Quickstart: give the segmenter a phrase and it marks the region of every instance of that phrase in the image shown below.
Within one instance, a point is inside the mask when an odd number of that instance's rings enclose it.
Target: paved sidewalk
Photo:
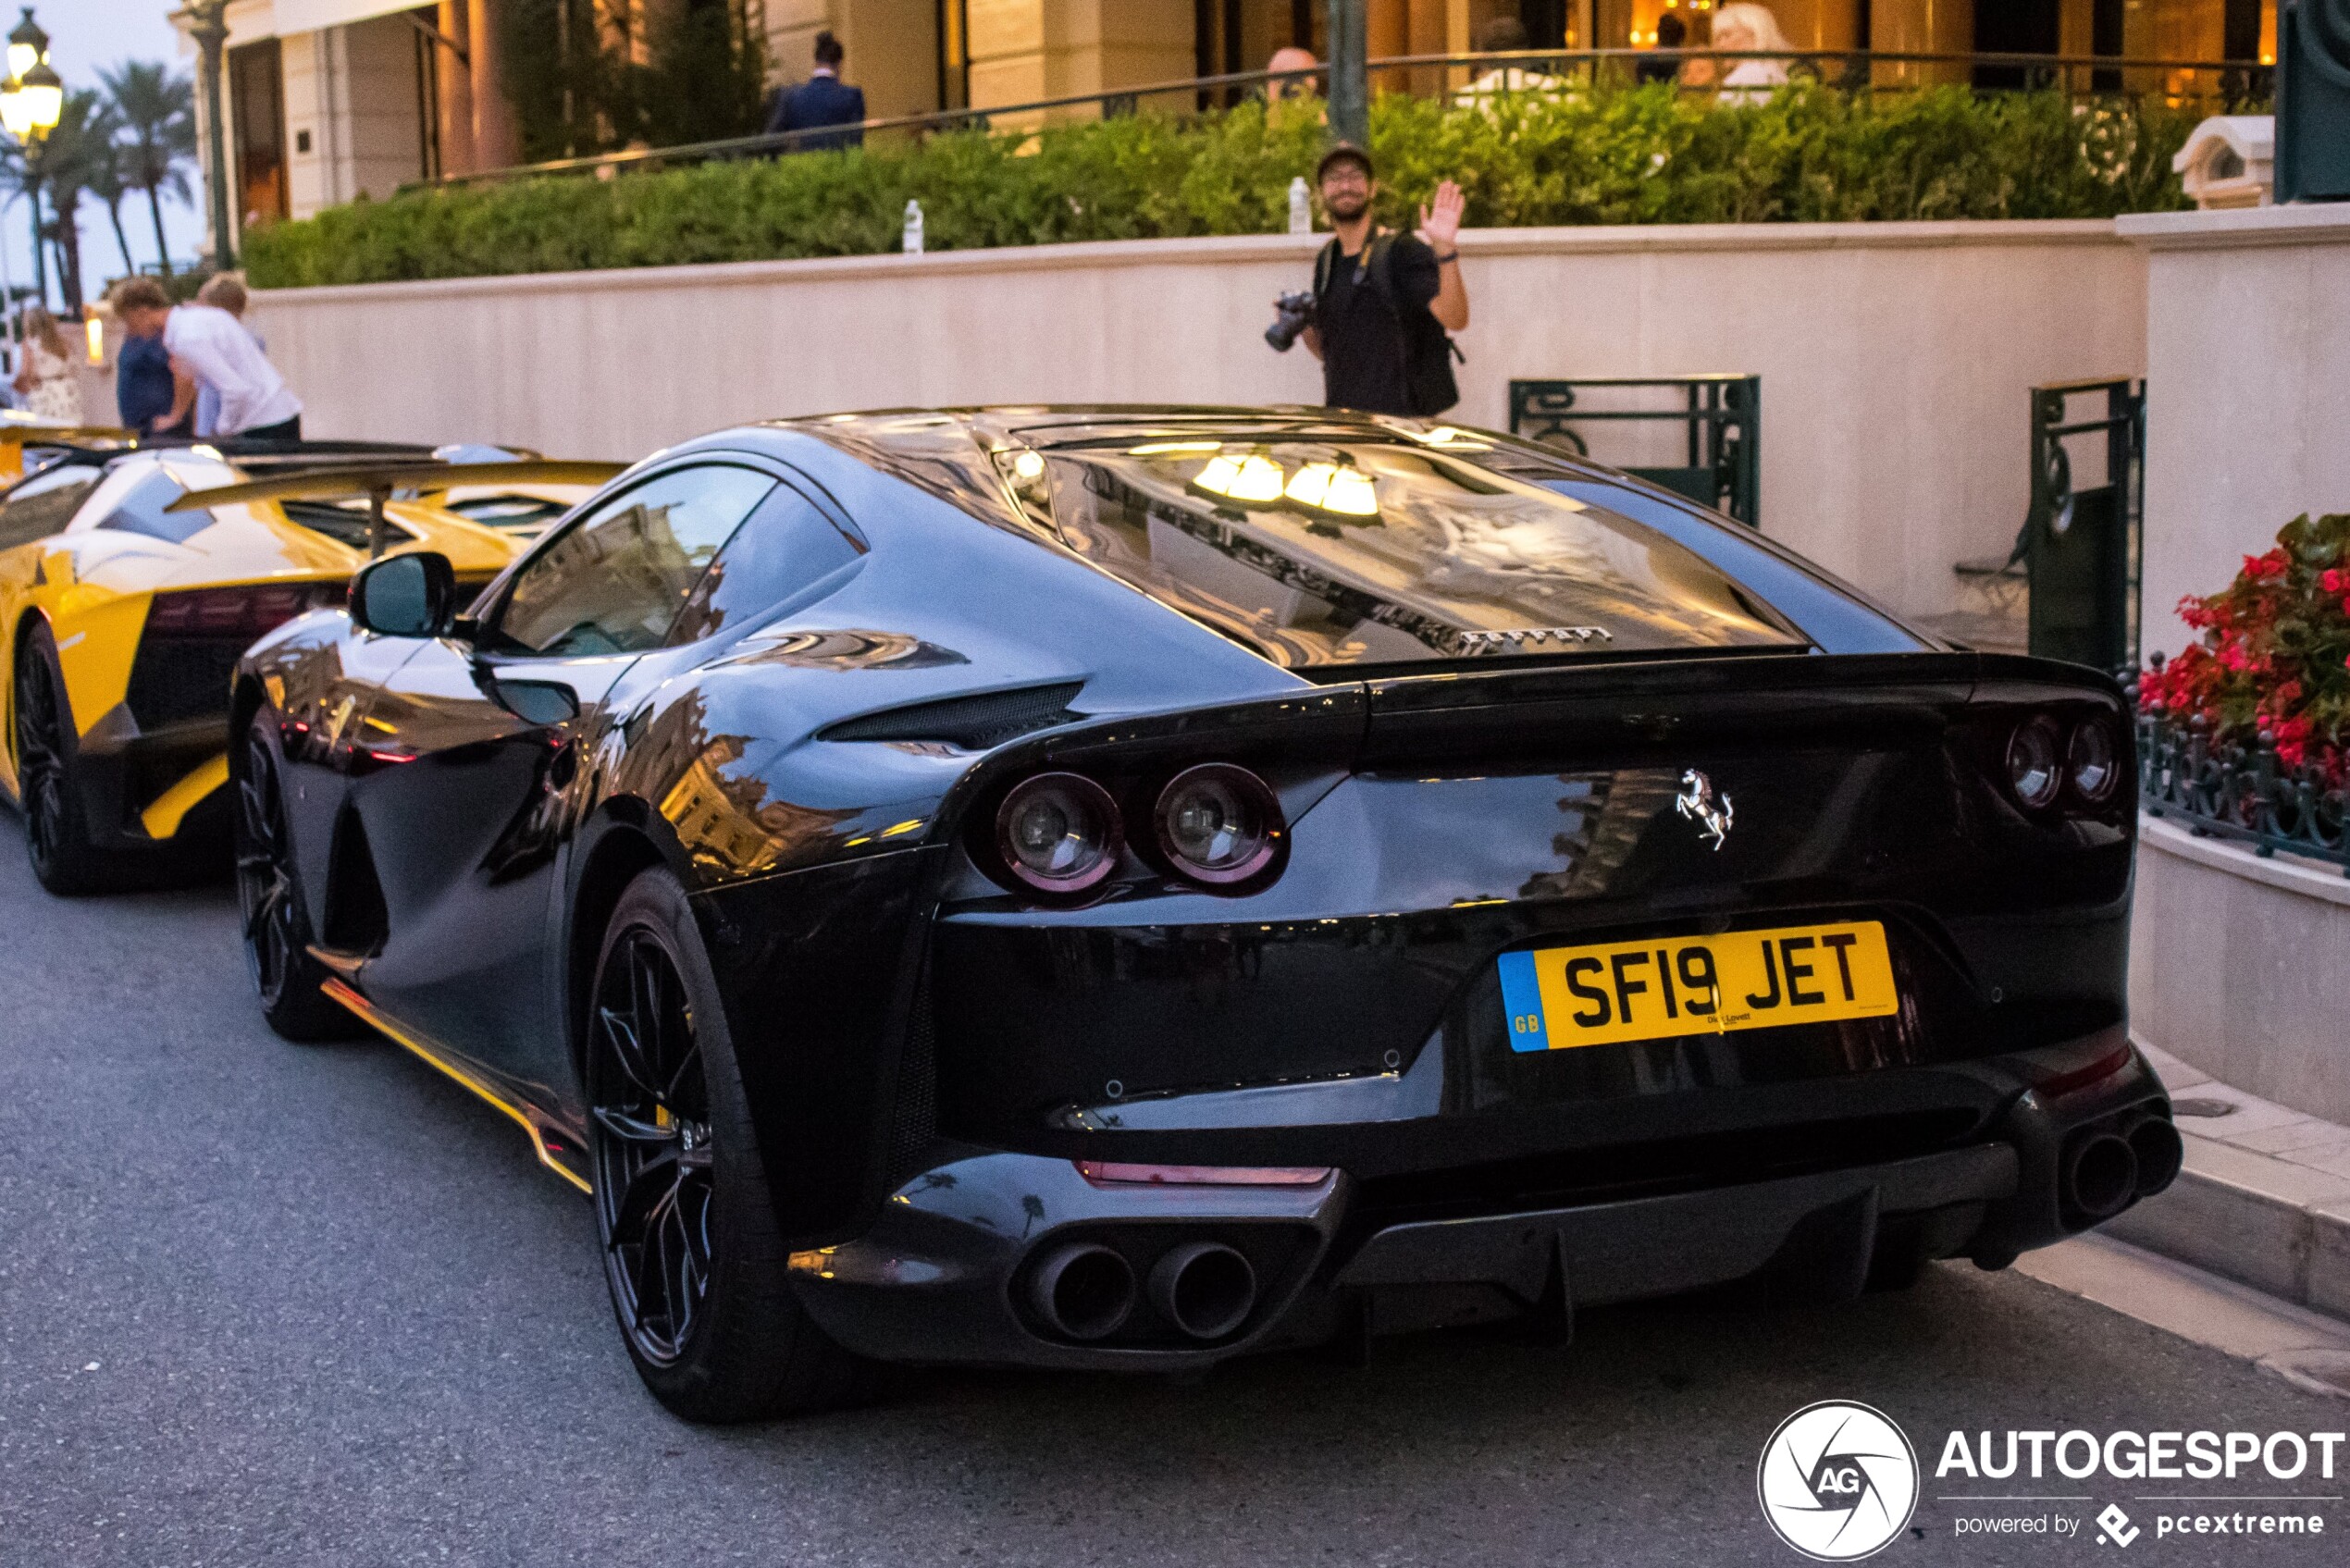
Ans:
[[[2159,1050],[2143,1046],[2170,1093],[2186,1150],[2183,1169],[2173,1188],[2100,1228],[2103,1233],[2341,1319],[2350,1319],[2350,1130],[2288,1109],[2226,1085]]]

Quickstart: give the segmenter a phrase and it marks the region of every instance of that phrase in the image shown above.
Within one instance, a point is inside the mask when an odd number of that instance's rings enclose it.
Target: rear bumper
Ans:
[[[2068,1157],[2087,1137],[2169,1117],[2161,1084],[2134,1049],[2118,1070],[2050,1099],[2026,1087],[2025,1063],[2012,1062],[2018,1093],[1982,1134],[1953,1146],[1861,1164],[1610,1199],[1399,1220],[1343,1169],[1311,1187],[1155,1186],[1090,1182],[1069,1159],[964,1148],[903,1184],[868,1231],[835,1247],[794,1254],[795,1283],[811,1316],[849,1350],[881,1360],[1105,1369],[1172,1369],[1356,1335],[1533,1315],[1570,1321],[1575,1309],[1759,1278],[1776,1295],[1831,1301],[1857,1295],[1874,1272],[1899,1274],[1921,1260],[1966,1255],[1994,1266],[2089,1225],[2066,1196]],[[1240,1327],[1209,1341],[1188,1337],[1158,1313],[1146,1285],[1159,1258],[1192,1241],[1233,1248],[1251,1263],[1256,1291]],[[1138,1285],[1124,1326],[1090,1342],[1060,1330],[1038,1301],[1037,1271],[1058,1252],[1096,1244],[1121,1254]],[[2151,1172],[2139,1196],[2160,1190],[2169,1173]]]
[[[231,796],[219,764],[225,750],[226,716],[182,722],[142,733],[125,707],[118,705],[79,738],[68,776],[70,787],[78,791],[93,846],[111,852],[226,856],[231,822]]]

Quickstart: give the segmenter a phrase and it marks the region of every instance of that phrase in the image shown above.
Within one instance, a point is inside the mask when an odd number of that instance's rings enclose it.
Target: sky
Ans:
[[[177,33],[167,19],[177,0],[32,0],[35,19],[50,35],[50,61],[69,88],[98,88],[97,70],[130,59],[161,60],[181,74],[192,74],[193,57],[179,58]],[[85,289],[122,272],[122,260],[104,208],[85,197],[80,214]],[[0,241],[4,241],[7,277],[19,285],[31,281],[30,216],[20,199],[0,213]],[[202,237],[202,221],[195,209],[166,200],[165,227],[175,261],[192,257]],[[124,208],[124,227],[131,242],[133,258],[145,267],[155,261],[153,223],[141,195]],[[27,0],[0,0],[0,34],[14,26]],[[191,168],[192,190],[201,191]]]

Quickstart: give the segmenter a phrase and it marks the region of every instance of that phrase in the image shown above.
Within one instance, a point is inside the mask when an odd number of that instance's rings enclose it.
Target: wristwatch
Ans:
[[[1457,250],[1453,253],[1436,255],[1435,258],[1440,265],[1450,264],[1457,261],[1459,254]]]

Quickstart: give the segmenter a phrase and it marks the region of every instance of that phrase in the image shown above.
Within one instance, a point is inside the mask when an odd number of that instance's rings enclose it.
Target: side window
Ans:
[[[726,544],[695,587],[667,638],[673,647],[739,627],[857,557],[859,550],[825,515],[791,486],[780,484]]]
[[[96,525],[101,529],[129,532],[179,544],[211,525],[215,520],[210,512],[201,509],[172,512],[165,509],[187,492],[184,486],[169,473],[158,468],[136,482]]]
[[[726,540],[776,482],[764,473],[732,465],[711,464],[672,471],[614,498],[563,533],[524,567],[507,599],[497,626],[501,647],[548,655],[587,655],[639,651],[661,646],[687,597]]]
[[[104,474],[98,469],[76,465],[54,468],[21,481],[0,506],[0,549],[14,548],[62,531],[92,490],[100,483]]]

